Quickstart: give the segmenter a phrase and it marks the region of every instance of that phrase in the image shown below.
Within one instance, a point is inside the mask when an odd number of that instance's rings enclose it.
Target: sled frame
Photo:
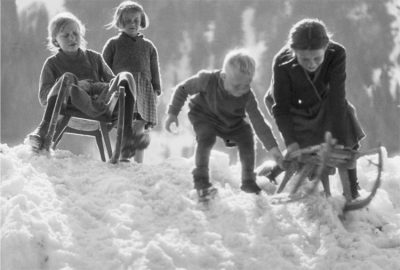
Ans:
[[[381,183],[381,175],[383,166],[382,155],[382,151],[381,147],[362,152],[346,148],[336,144],[336,140],[332,138],[331,134],[327,133],[325,137],[325,142],[319,145],[309,147],[295,151],[288,156],[284,161],[286,169],[283,179],[277,189],[276,193],[281,193],[285,188],[289,181],[295,182],[289,193],[291,197],[299,197],[295,195],[303,184],[306,178],[310,178],[313,183],[311,189],[308,190],[305,196],[314,193],[317,189],[320,180],[323,186],[324,192],[327,197],[331,196],[329,181],[329,175],[337,169],[342,184],[344,197],[346,198],[346,203],[343,210],[348,211],[360,209],[368,205],[376,194],[377,190]],[[375,163],[370,160],[370,164],[377,167],[377,176],[370,193],[367,197],[352,201],[350,186],[347,170],[355,165],[356,160],[360,157],[373,154],[378,154],[378,163]]]
[[[116,95],[111,99],[115,99],[111,103],[106,113],[98,117],[91,117],[85,114],[73,107],[61,106],[65,96],[60,94],[57,99],[50,126],[49,134],[53,134],[51,138],[54,142],[51,149],[55,149],[65,133],[67,133],[84,136],[91,136],[95,138],[102,161],[106,161],[103,142],[104,141],[110,163],[114,164],[118,162],[121,150],[122,139],[124,127],[125,107],[125,88],[121,85],[117,91]],[[112,148],[109,133],[115,126],[117,130],[116,141],[114,145],[114,151]],[[88,130],[84,127],[88,120],[96,122],[96,127],[92,130]],[[70,127],[68,125],[72,117],[78,122],[80,127]],[[118,110],[116,115],[113,111],[118,103]],[[58,120],[60,115],[62,119]]]

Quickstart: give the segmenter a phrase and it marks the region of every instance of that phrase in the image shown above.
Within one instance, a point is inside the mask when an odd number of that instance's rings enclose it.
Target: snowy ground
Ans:
[[[50,155],[33,155],[24,144],[12,148],[2,144],[0,148],[1,154],[1,270],[61,269],[65,270],[180,269],[250,269],[377,269],[400,270],[400,156],[384,160],[383,184],[368,209],[346,213],[343,221],[339,217],[343,203],[339,184],[332,184],[333,197],[327,200],[321,195],[315,195],[295,203],[273,204],[270,195],[265,194],[258,196],[241,193],[239,189],[239,167],[229,167],[227,155],[217,152],[212,153],[212,179],[220,194],[207,211],[198,207],[192,187],[191,170],[193,160],[181,158],[171,158],[156,164],[149,162],[142,165],[133,163],[113,165],[81,156],[77,156],[68,151],[58,150]],[[376,168],[368,165],[368,160],[364,157],[358,165],[360,182],[364,195],[375,179]],[[275,187],[260,176],[257,182],[272,192]],[[336,175],[332,182],[339,182]]]

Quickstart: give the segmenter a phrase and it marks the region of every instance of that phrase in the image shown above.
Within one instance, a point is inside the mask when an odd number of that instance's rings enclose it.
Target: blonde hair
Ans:
[[[133,1],[124,1],[118,5],[113,16],[113,20],[108,24],[106,25],[107,29],[113,28],[114,27],[118,29],[124,28],[125,24],[123,20],[123,14],[124,14],[130,11],[140,13],[140,19],[141,17],[140,25],[141,29],[145,29],[149,26],[149,21],[148,17],[143,8],[141,5]]]
[[[251,56],[250,55],[247,50],[243,49],[236,49],[229,51],[226,55],[224,59],[222,70],[224,72],[226,72],[227,66],[232,67],[247,75],[254,76],[255,73],[256,63],[255,59]]]
[[[84,50],[86,49],[87,42],[84,37],[86,31],[85,27],[82,23],[76,16],[69,12],[63,12],[54,16],[50,21],[48,25],[48,34],[47,41],[48,39],[47,47],[52,53],[57,53],[59,49],[59,45],[57,45],[56,41],[56,37],[68,24],[74,23],[78,26],[79,30],[80,40],[80,48]]]

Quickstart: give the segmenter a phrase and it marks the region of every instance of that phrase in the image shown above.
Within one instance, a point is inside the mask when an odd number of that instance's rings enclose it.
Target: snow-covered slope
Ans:
[[[4,144],[0,146],[1,154],[1,270],[41,269],[89,270],[114,269],[250,269],[400,269],[400,157],[386,158],[382,185],[368,209],[346,213],[344,221],[338,218],[343,201],[337,176],[332,179],[333,198],[326,199],[321,195],[314,195],[295,203],[273,204],[270,195],[264,193],[259,196],[240,193],[240,167],[229,167],[227,155],[217,152],[212,153],[211,168],[212,180],[220,193],[207,211],[197,205],[191,177],[192,160],[178,157],[168,159],[158,164],[123,164],[113,165],[74,155],[68,151],[58,150],[49,155],[36,155],[31,153],[27,146],[21,145],[11,148]],[[360,183],[364,189],[368,189],[375,179],[375,168],[368,166],[368,159],[364,158],[358,163]],[[275,187],[260,177],[257,182],[272,192]]]

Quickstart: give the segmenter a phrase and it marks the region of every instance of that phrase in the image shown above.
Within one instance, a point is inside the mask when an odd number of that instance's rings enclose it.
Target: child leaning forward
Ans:
[[[178,126],[178,115],[189,95],[195,96],[190,99],[188,116],[193,126],[196,135],[197,145],[195,155],[195,167],[193,171],[194,186],[200,199],[207,197],[216,191],[209,180],[209,160],[211,151],[217,136],[227,141],[231,141],[237,145],[242,168],[242,181],[241,188],[244,192],[258,194],[261,190],[256,183],[256,176],[254,172],[255,160],[254,139],[252,127],[264,146],[279,164],[282,160],[282,156],[271,130],[259,108],[254,92],[250,87],[255,71],[255,61],[243,48],[229,52],[225,57],[222,70],[208,71],[201,71],[178,85],[175,89],[168,110],[168,116],[165,122],[165,128],[170,132],[170,127],[173,122]],[[248,113],[252,126],[244,119]]]

